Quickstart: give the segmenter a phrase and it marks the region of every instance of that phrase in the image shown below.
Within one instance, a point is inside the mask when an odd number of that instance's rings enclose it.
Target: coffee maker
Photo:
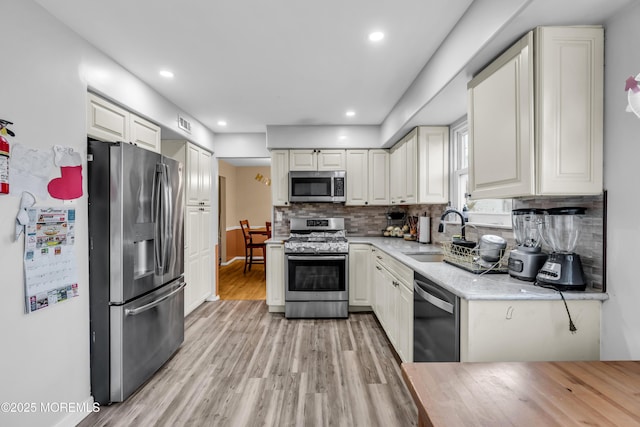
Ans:
[[[508,273],[513,277],[525,281],[534,281],[540,269],[547,260],[548,254],[542,251],[541,246],[542,241],[541,234],[541,228],[544,220],[545,210],[541,209],[524,208],[512,210],[512,223],[517,247],[510,252],[508,263]]]
[[[539,284],[545,286],[550,286],[558,290],[583,291],[587,287],[580,257],[574,250],[579,238],[582,218],[587,208],[573,207],[547,209],[542,234],[545,241],[553,250],[535,278]]]

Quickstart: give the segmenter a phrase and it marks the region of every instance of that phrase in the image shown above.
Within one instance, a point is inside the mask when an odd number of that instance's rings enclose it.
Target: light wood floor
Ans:
[[[411,426],[417,424],[417,410],[402,379],[399,367],[384,333],[372,314],[350,314],[349,319],[305,320],[287,319],[281,314],[269,314],[265,303],[260,301],[217,301],[205,303],[187,317],[184,343],[175,356],[161,368],[155,376],[125,402],[101,408],[99,412],[90,414],[79,426],[383,426]]]
[[[244,265],[244,261],[236,260],[230,264],[219,268],[219,287],[218,292],[221,300],[266,300],[266,286],[264,264],[253,264],[251,270],[243,274]]]

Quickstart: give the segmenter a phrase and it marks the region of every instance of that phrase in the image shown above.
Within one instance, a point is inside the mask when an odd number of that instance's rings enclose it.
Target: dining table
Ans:
[[[493,426],[537,426],[640,426],[640,361],[556,361],[550,362],[457,362],[403,363],[401,368],[403,376],[418,410],[418,425],[422,427]]]

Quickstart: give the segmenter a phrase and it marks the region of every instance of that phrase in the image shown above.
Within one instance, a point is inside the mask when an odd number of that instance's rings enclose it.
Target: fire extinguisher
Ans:
[[[9,167],[10,147],[8,141],[4,137],[0,136],[0,194],[9,194]]]

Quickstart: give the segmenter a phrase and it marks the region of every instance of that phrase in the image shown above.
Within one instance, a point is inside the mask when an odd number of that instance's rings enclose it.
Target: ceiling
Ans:
[[[473,0],[326,0],[315,2],[292,0],[249,1],[177,0],[36,0],[40,5],[81,36],[206,126],[215,132],[266,132],[266,125],[360,124],[377,125],[381,123]],[[386,37],[378,43],[369,42],[368,36],[371,31],[383,31]],[[158,74],[163,68],[174,72],[173,79],[165,79]],[[355,110],[355,117],[346,117],[346,110]],[[228,126],[217,125],[220,120],[226,121]]]
[[[67,26],[215,133],[240,133],[265,132],[268,125],[380,125],[394,108],[403,108],[398,102],[472,3],[492,15],[506,7],[520,8],[439,93],[397,130],[400,134],[415,125],[450,124],[466,114],[466,82],[495,56],[523,34],[538,25],[600,24],[636,0],[517,0],[404,0],[325,0],[318,2],[294,0],[247,1],[195,0],[34,0]],[[486,26],[487,15],[456,28],[473,37],[478,26]],[[385,38],[377,43],[369,42],[368,36],[371,31],[384,31]],[[164,68],[175,73],[172,79],[162,78],[159,73]],[[345,116],[347,110],[356,111],[353,117]],[[219,120],[227,121],[227,126],[219,126]]]

